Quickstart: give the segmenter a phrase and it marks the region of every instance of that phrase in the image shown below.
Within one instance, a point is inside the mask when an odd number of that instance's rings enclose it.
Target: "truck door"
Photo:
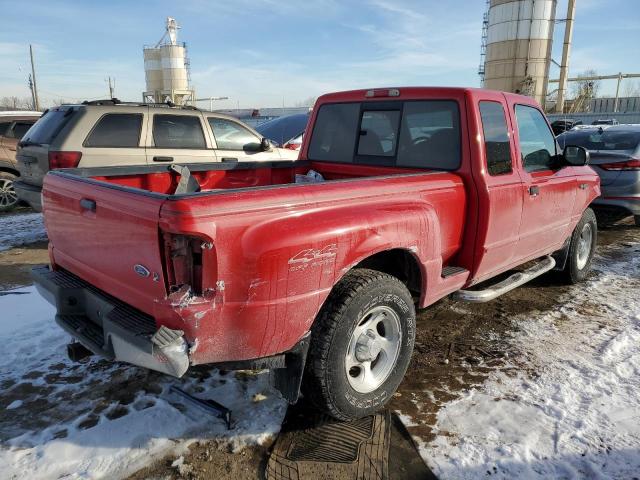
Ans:
[[[547,253],[550,248],[559,248],[570,233],[571,218],[576,195],[577,181],[570,168],[562,168],[558,161],[558,147],[553,134],[542,112],[532,105],[513,104],[510,112],[514,116],[520,159],[521,174],[523,181],[522,191],[523,199],[523,208],[517,252],[521,259],[530,258],[537,254]]]
[[[479,155],[484,158],[483,164],[485,188],[479,189],[480,208],[484,213],[479,220],[477,231],[476,242],[480,245],[481,257],[474,275],[477,278],[485,278],[512,265],[515,260],[523,208],[522,189],[522,181],[516,155],[517,149],[510,131],[504,96],[497,92],[482,92],[478,105],[480,128],[482,135]]]

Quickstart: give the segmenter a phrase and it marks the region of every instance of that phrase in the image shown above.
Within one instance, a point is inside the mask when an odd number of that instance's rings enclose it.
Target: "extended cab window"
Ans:
[[[214,135],[218,149],[229,150],[240,150],[251,149],[255,150],[260,141],[260,139],[250,131],[238,123],[225,119],[213,117],[209,117],[208,120]]]
[[[87,138],[84,143],[84,147],[138,147],[140,137],[142,122],[142,114],[107,114],[101,117]]]
[[[360,103],[345,103],[343,104],[326,104],[321,106],[314,125],[309,151],[309,158],[322,161],[347,162],[353,162],[356,134],[358,127],[360,107]]]
[[[32,126],[36,122],[32,121],[17,121],[11,129],[10,136],[18,140],[22,139],[23,137]]]
[[[503,106],[500,103],[491,101],[480,101],[479,106],[482,123],[487,166],[489,174],[493,176],[498,175],[507,174],[512,172],[512,163],[508,130]]]
[[[555,139],[544,118],[543,114],[537,109],[533,107],[522,105],[516,105],[515,110],[519,135],[519,144],[523,161],[524,169],[529,172],[547,170],[553,169],[556,163],[556,146]]]
[[[183,149],[187,148],[198,149],[204,149],[206,146],[204,135],[199,117],[195,116],[177,115],[161,115],[156,114],[153,118],[153,139],[156,148],[174,148]]]
[[[0,136],[4,136],[8,129],[11,124],[11,122],[0,122]]]
[[[308,155],[310,160],[340,162],[353,162],[367,164],[452,170],[459,168],[461,155],[460,144],[460,117],[457,102],[445,100],[430,100],[426,101],[345,103],[341,104],[326,104],[321,106],[314,124]]]

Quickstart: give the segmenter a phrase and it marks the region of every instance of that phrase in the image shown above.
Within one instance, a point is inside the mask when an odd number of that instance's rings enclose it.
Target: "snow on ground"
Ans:
[[[438,413],[437,436],[433,442],[421,446],[422,455],[438,477],[446,479],[509,478],[527,479],[550,478],[608,478],[631,479],[640,475],[640,244],[629,244],[620,252],[596,259],[596,275],[592,280],[572,288],[556,310],[520,316],[513,321],[520,326],[509,341],[523,354],[513,361],[518,370],[493,372],[481,388],[471,390],[445,405]]]
[[[278,433],[287,405],[267,388],[267,375],[213,371],[195,371],[181,381],[156,374],[148,376],[145,370],[93,358],[84,364],[73,364],[66,358],[65,347],[70,338],[54,323],[54,309],[39,296],[33,286],[1,293],[0,298],[0,338],[3,353],[0,360],[0,476],[7,479],[94,478],[117,478],[132,472],[170,451],[179,451],[196,439],[219,438],[237,449],[245,444],[260,443]],[[211,398],[231,407],[236,424],[231,431],[219,420],[189,405],[168,390],[171,385],[179,385],[185,390],[202,398]],[[253,397],[265,393],[266,400],[254,404]]]
[[[20,245],[27,244],[43,240],[46,240],[46,234],[41,213],[18,213],[16,214],[8,214],[0,215],[0,251],[6,250]]]

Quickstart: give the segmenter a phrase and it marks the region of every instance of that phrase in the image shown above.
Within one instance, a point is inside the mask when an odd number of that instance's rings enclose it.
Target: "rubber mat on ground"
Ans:
[[[340,422],[330,417],[294,407],[287,416],[283,429],[276,442],[267,465],[266,475],[269,480],[340,479],[349,480],[385,480],[389,478],[388,463],[391,421],[388,411],[350,422]]]

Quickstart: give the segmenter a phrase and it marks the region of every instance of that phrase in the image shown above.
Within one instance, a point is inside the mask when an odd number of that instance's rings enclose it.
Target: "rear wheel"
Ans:
[[[18,206],[18,198],[13,185],[16,178],[16,176],[7,172],[0,172],[0,212],[7,212]]]
[[[594,212],[589,207],[584,213],[574,230],[572,234],[567,262],[563,273],[565,278],[568,283],[577,283],[584,280],[590,272],[592,260],[597,240],[597,222]]]
[[[412,298],[405,285],[396,278],[384,273],[367,269],[357,269],[347,274],[334,288],[322,309],[312,329],[312,337],[303,386],[305,396],[320,408],[337,419],[346,420],[363,417],[377,411],[389,401],[402,380],[408,366],[415,339],[415,311]]]

